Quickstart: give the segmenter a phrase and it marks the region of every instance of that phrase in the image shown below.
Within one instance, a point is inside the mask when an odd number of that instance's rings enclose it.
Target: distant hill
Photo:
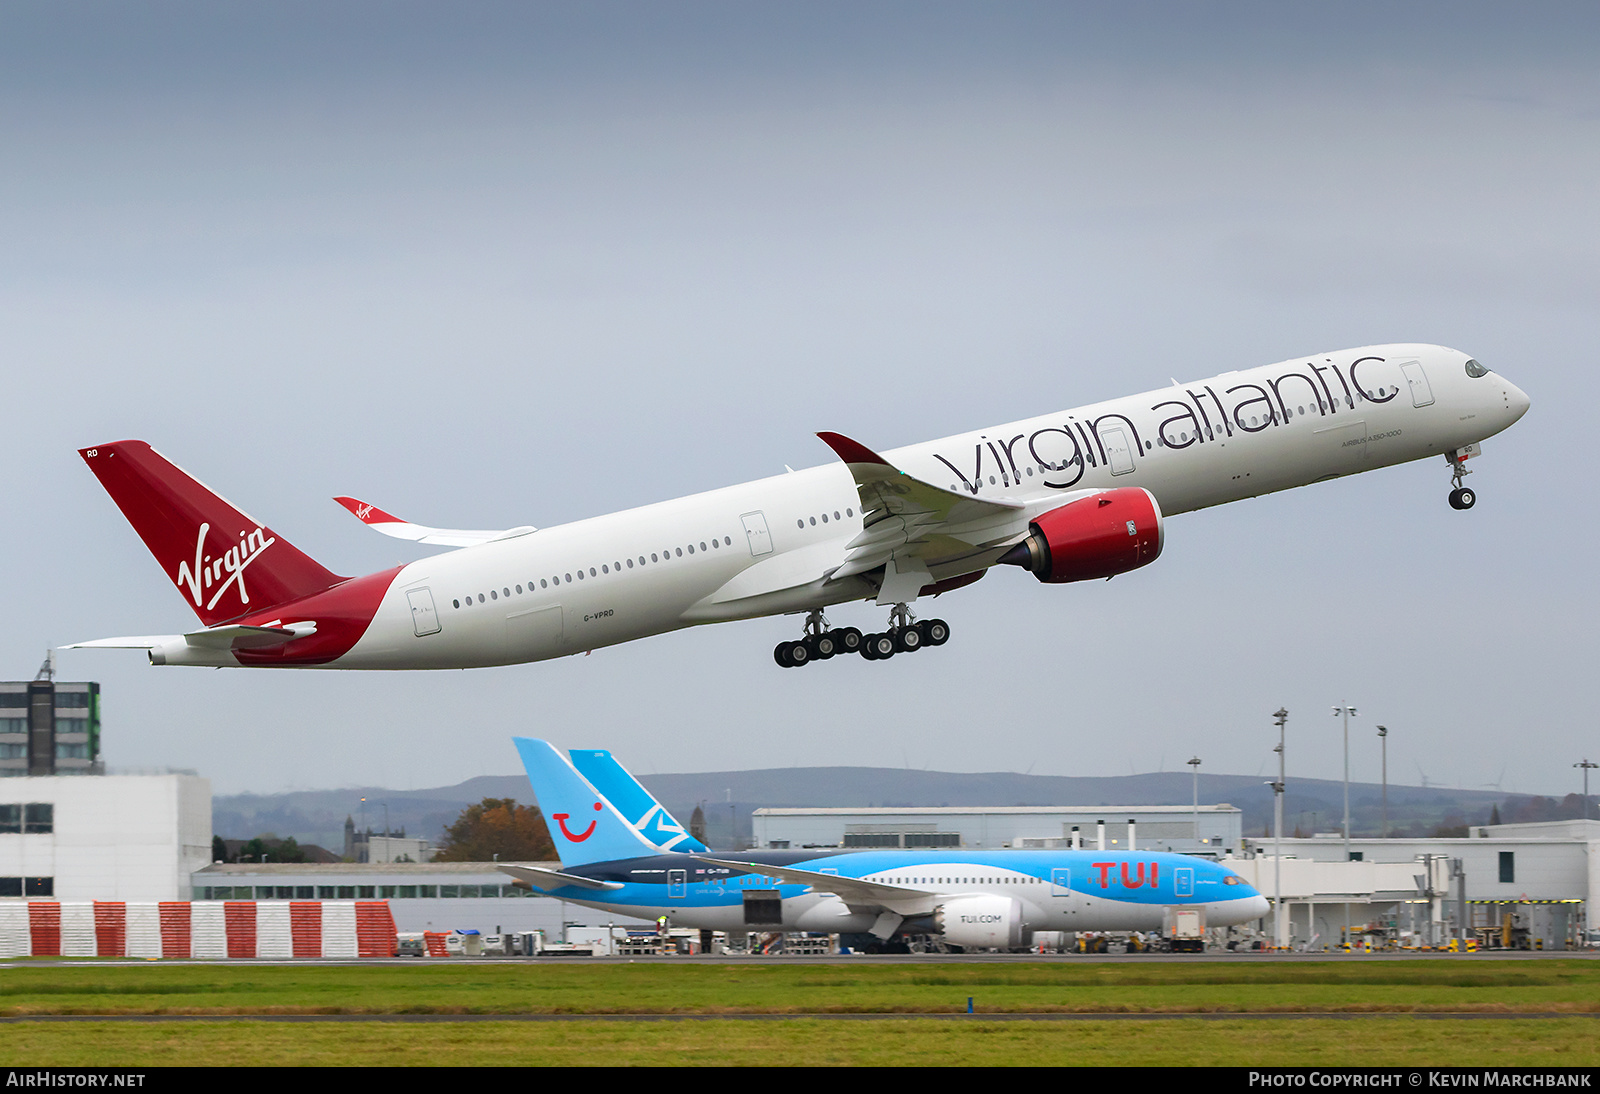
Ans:
[[[697,803],[704,803],[710,843],[723,847],[749,839],[753,809],[770,806],[918,806],[1183,805],[1191,803],[1191,775],[1185,771],[1102,777],[1037,776],[1014,773],[951,773],[890,768],[826,767],[646,776],[641,781],[685,824]],[[402,792],[375,787],[219,797],[213,801],[213,829],[224,838],[244,839],[269,834],[341,850],[346,815],[362,824],[361,799],[366,798],[364,825],[381,831],[387,817],[390,828],[435,841],[465,807],[487,798],[533,799],[525,776],[480,776],[451,787]],[[1543,802],[1558,811],[1568,804],[1577,816],[1578,795],[1570,803],[1510,796],[1492,791],[1390,785],[1388,792],[1391,832],[1426,836],[1441,825],[1484,824],[1497,804],[1505,821],[1541,811],[1518,803]],[[1336,781],[1291,778],[1285,798],[1285,833],[1336,830],[1342,813],[1342,784]],[[1230,803],[1242,809],[1245,835],[1264,835],[1270,830],[1273,795],[1261,777],[1201,774],[1199,786],[1201,804]],[[1352,782],[1350,790],[1353,834],[1378,835],[1381,824],[1381,786]]]

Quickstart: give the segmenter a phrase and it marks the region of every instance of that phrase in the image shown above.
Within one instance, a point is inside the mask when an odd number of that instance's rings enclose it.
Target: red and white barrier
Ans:
[[[394,955],[398,935],[387,901],[306,901],[98,902],[4,901],[0,903],[0,957],[55,956],[175,958],[272,958],[385,957]]]

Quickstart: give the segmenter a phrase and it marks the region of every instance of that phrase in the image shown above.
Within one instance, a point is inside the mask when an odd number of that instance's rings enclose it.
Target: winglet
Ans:
[[[428,545],[464,547],[527,534],[536,530],[532,525],[503,530],[446,529],[420,525],[406,521],[371,504],[349,496],[335,496],[334,500],[371,529],[395,538]]]
[[[371,524],[394,523],[409,523],[369,503],[363,502],[355,498],[344,496],[337,496],[333,499],[364,523]]]
[[[818,437],[828,444],[846,464],[873,464],[892,468],[888,461],[863,445],[839,433],[826,431],[817,433]]]

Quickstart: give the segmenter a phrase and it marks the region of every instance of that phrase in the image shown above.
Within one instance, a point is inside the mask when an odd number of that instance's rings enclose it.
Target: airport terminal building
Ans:
[[[1168,851],[1217,857],[1238,852],[1242,845],[1242,811],[1228,803],[1198,806],[1063,806],[957,807],[763,808],[753,811],[754,846],[765,849],[820,847],[929,849],[938,848],[1009,848],[1135,850]]]

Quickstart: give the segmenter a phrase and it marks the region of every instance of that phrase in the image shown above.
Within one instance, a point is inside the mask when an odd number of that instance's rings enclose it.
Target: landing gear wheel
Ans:
[[[1458,487],[1450,492],[1449,501],[1451,507],[1457,510],[1466,510],[1472,508],[1475,503],[1475,493],[1471,488]]]
[[[786,644],[787,656],[789,667],[802,667],[812,659],[812,653],[806,642],[802,640]]]
[[[774,649],[774,660],[781,667],[787,668],[792,666],[788,658],[789,643],[785,642],[778,644]]]
[[[949,625],[942,619],[924,620],[918,625],[922,630],[925,643],[930,646],[941,646],[949,639]]]
[[[838,644],[832,632],[825,632],[821,634],[809,636],[803,640],[813,660],[826,660],[839,652]]]
[[[832,632],[838,647],[838,652],[846,654],[859,652],[863,641],[863,637],[860,631],[854,628],[845,628]]]
[[[918,625],[899,627],[893,634],[894,646],[897,652],[909,653],[918,651],[922,647],[923,635]]]
[[[865,637],[863,644],[863,655],[870,660],[885,660],[893,656],[896,651],[897,645],[894,635],[886,633],[875,633]]]

